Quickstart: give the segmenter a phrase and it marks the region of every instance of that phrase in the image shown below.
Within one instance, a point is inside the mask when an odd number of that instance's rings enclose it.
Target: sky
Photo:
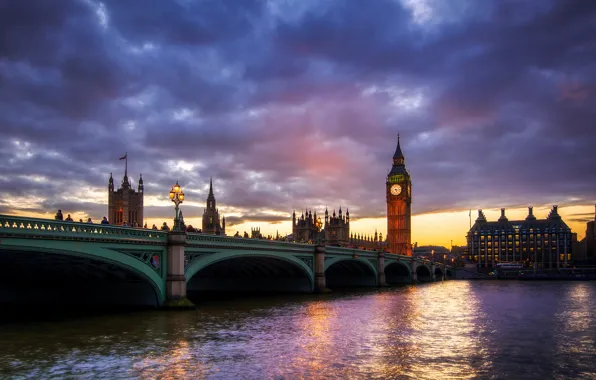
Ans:
[[[524,218],[531,204],[537,217],[546,217],[552,204],[581,239],[587,221],[594,218],[596,168],[596,2],[580,0],[538,1],[478,0],[129,0],[0,1],[0,213],[51,218],[58,208],[77,217],[99,221],[107,213],[108,179],[112,172],[118,185],[124,173],[124,162],[117,159],[128,153],[128,172],[135,187],[142,173],[145,186],[145,215],[149,225],[173,219],[173,206],[167,194],[177,180],[187,196],[182,208],[187,224],[199,225],[212,176],[220,213],[226,216],[229,235],[258,225],[263,233],[291,233],[291,211],[349,208],[353,233],[386,232],[385,178],[390,169],[398,131],[413,186],[413,242],[420,244],[462,244],[469,225],[469,210],[485,209],[489,219],[497,219],[500,207],[508,208],[508,215]]]

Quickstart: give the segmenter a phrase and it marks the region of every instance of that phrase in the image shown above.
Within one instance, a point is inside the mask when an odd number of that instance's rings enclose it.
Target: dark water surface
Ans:
[[[196,311],[174,312],[144,312],[32,323],[0,324],[0,378],[94,378],[115,379],[128,378],[295,379],[300,378],[383,379],[404,378],[427,379],[596,379],[596,283],[581,282],[529,283],[498,281],[481,282],[452,281],[448,282],[358,293],[258,298],[207,303]]]

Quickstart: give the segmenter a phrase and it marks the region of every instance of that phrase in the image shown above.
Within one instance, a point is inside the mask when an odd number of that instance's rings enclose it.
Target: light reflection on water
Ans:
[[[0,326],[0,377],[23,378],[182,378],[292,378],[379,378],[453,379],[492,378],[596,378],[596,320],[594,313],[596,302],[596,283],[530,283],[497,281],[483,282],[449,282],[357,293],[314,296],[292,296],[229,301],[204,305],[197,312],[149,312],[50,322]]]

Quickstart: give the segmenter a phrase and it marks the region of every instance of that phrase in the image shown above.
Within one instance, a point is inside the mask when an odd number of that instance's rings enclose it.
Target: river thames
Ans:
[[[39,322],[6,322],[0,325],[0,377],[5,378],[93,378],[116,379],[132,378],[287,379],[312,378],[377,379],[592,379],[596,378],[596,282],[577,282],[449,281],[430,284],[389,289],[316,295],[261,297],[204,303],[195,311],[170,312],[150,311]]]

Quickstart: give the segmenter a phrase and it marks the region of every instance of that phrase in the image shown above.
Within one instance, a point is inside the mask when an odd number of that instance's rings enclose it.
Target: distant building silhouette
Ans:
[[[140,177],[137,192],[133,189],[131,184],[127,175],[126,169],[121,185],[116,191],[114,185],[114,181],[111,172],[110,175],[108,189],[108,220],[110,224],[117,225],[121,225],[126,222],[128,226],[138,225],[143,226],[143,206],[144,188],[142,174]]]
[[[218,210],[216,206],[216,202],[213,191],[213,186],[212,179],[210,179],[210,184],[209,193],[207,198],[206,205],[202,219],[202,232],[210,234],[218,234],[225,235],[225,217],[222,217],[220,221]]]
[[[579,245],[580,256],[578,260],[591,265],[596,264],[596,204],[595,206],[595,211],[594,220],[590,221],[586,223],[586,230],[584,239],[582,239]]]
[[[262,239],[263,237],[260,231],[260,227],[251,228],[251,238],[254,239]]]
[[[532,266],[535,262],[538,268],[551,268],[564,267],[572,261],[572,251],[573,241],[576,236],[561,218],[555,205],[551,210],[547,218],[539,220],[533,214],[533,208],[529,207],[528,215],[525,220],[509,221],[505,215],[505,209],[501,209],[501,217],[496,222],[488,222],[482,210],[478,210],[478,217],[469,231],[467,236],[468,246],[468,252],[471,258],[482,266],[494,266],[499,262],[523,262],[527,266]]]

